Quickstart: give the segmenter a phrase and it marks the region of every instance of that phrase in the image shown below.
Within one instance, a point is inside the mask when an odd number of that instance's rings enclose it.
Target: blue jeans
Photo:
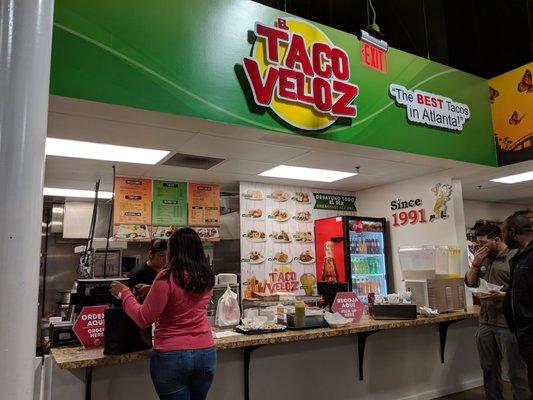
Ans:
[[[163,351],[152,350],[150,361],[150,370],[152,379],[156,392],[161,400],[205,400],[214,378],[216,367],[216,362],[217,356],[215,347],[205,349],[191,350]]]

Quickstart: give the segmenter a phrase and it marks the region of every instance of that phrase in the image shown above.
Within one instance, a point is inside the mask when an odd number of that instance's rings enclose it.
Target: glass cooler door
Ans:
[[[386,228],[384,221],[380,219],[359,217],[359,218],[349,219],[348,224],[349,246],[349,253],[351,268],[351,279],[353,291],[365,301],[368,293],[382,294],[387,295],[387,273],[385,241],[384,233]]]

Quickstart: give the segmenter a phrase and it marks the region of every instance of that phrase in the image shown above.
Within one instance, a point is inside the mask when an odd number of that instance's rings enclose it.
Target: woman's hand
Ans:
[[[139,285],[136,285],[134,289],[135,289],[134,294],[137,299],[139,301],[145,298],[150,290],[151,289],[151,285],[141,284],[137,284]]]
[[[117,281],[113,281],[110,286],[110,292],[114,297],[118,297],[119,293],[125,288],[127,288],[127,286]]]

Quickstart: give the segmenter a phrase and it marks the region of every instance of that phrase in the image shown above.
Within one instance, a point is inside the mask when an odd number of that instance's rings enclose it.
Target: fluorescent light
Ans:
[[[533,180],[533,171],[517,174],[501,177],[502,178],[491,179],[492,182],[496,182],[510,184],[527,181],[532,180]]]
[[[312,168],[298,167],[283,165],[279,165],[279,166],[259,174],[259,176],[263,176],[281,178],[300,180],[326,182],[333,182],[353,176],[357,175],[357,173],[345,172]]]
[[[43,195],[48,196],[74,197],[81,198],[94,198],[96,193],[92,190],[64,189],[66,188],[55,188],[45,187],[43,190]],[[98,196],[99,199],[108,199],[112,198],[112,192],[107,192],[99,191]]]
[[[113,145],[79,141],[54,138],[47,138],[46,143],[46,155],[98,160],[121,162],[154,165],[169,154],[169,151],[130,147]]]

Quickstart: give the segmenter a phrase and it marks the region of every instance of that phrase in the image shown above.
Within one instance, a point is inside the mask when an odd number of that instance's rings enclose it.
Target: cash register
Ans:
[[[101,305],[120,306],[122,301],[111,295],[110,290],[110,284],[114,281],[118,281],[126,285],[130,282],[128,278],[96,278],[94,279],[80,279],[76,280],[71,291],[69,311],[67,316],[67,320],[59,322],[52,322],[50,325],[50,338],[52,347],[71,345],[79,343],[76,336],[72,330],[73,324],[83,308],[89,306]]]

